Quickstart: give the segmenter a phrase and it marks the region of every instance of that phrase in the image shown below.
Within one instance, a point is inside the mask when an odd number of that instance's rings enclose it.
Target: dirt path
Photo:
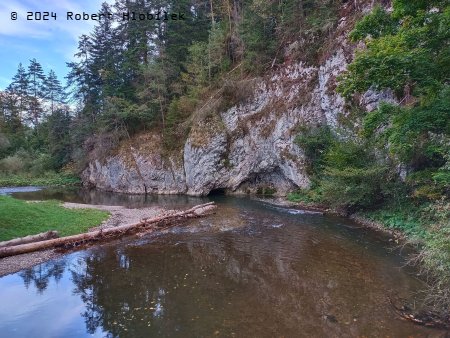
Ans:
[[[160,207],[152,207],[137,209],[132,209],[119,206],[111,206],[95,205],[71,203],[64,203],[63,206],[72,209],[85,209],[87,208],[101,210],[110,212],[111,215],[107,221],[100,225],[88,231],[91,231],[124,225],[132,224],[136,223],[145,218],[151,218],[168,213],[173,213],[173,210],[166,210]],[[0,259],[0,277],[17,272],[24,269],[30,268],[36,265],[63,255],[54,250],[45,250],[26,254],[24,254]]]

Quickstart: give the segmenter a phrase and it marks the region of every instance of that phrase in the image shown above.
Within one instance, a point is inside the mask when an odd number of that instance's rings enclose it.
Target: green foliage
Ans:
[[[376,38],[386,35],[391,35],[395,33],[398,27],[396,21],[392,18],[390,14],[385,11],[381,6],[376,6],[371,13],[367,15],[361,20],[356,24],[354,29],[349,36],[352,41],[358,41],[363,39],[367,37]]]
[[[294,192],[289,193],[287,197],[288,200],[292,202],[307,204],[313,206],[317,204],[323,203],[323,200],[321,192],[319,187],[314,188],[306,190],[298,190]]]
[[[372,211],[365,211],[360,213],[372,221],[380,222],[388,228],[394,230],[400,230],[416,239],[425,235],[425,231],[423,227],[420,226],[420,213],[417,207],[409,203],[404,203],[400,204],[392,205]]]
[[[426,1],[393,0],[393,13],[389,13],[377,6],[373,12],[361,20],[350,35],[353,41],[365,40],[366,48],[358,51],[354,60],[339,80],[338,91],[348,99],[357,93],[361,94],[370,89],[376,90],[393,89],[401,104],[397,105],[383,103],[375,110],[364,115],[361,134],[367,147],[366,154],[377,153],[378,160],[361,156],[355,149],[331,149],[327,157],[326,177],[321,183],[324,197],[328,203],[349,206],[357,206],[364,208],[363,215],[389,228],[401,230],[412,241],[420,244],[419,262],[427,274],[432,290],[432,303],[448,315],[450,308],[450,222],[449,194],[450,178],[450,88],[448,82],[450,75],[450,3],[444,0]],[[402,181],[398,177],[398,164],[407,169],[406,179]],[[387,170],[379,166],[381,159],[388,164]],[[359,164],[357,158],[365,158]],[[365,160],[371,165],[362,165]]]
[[[0,178],[0,186],[14,187],[17,186],[69,186],[78,185],[81,183],[79,178],[69,174],[49,172],[39,172],[38,175],[40,176],[34,176],[28,173],[26,174],[21,174],[11,175],[13,174],[2,175]]]
[[[353,39],[361,39],[368,35],[372,35],[372,39],[366,40],[367,48],[358,52],[355,59],[341,79],[338,89],[346,98],[357,92],[362,92],[370,88],[381,89],[389,88],[395,90],[400,96],[406,89],[414,95],[421,96],[435,96],[447,81],[450,74],[450,52],[448,45],[450,34],[450,6],[442,4],[438,11],[422,11],[414,9],[418,3],[412,1],[407,4],[397,0],[394,4],[394,14],[389,15],[378,8],[361,22],[352,33]],[[383,19],[375,20],[382,15]],[[427,8],[431,8],[428,1]],[[412,10],[405,11],[405,7]],[[401,17],[399,13],[403,13]]]
[[[369,149],[367,144],[361,144],[351,140],[345,141],[336,139],[327,126],[306,130],[296,137],[296,141],[304,150],[308,162],[310,166],[310,173],[312,181],[312,189],[306,192],[301,192],[289,198],[305,202],[324,202],[339,209],[352,210],[369,207],[381,201],[384,195],[384,186],[388,183],[387,176],[387,168],[377,163],[374,155]]]
[[[20,64],[17,72],[8,88],[0,96],[1,109],[5,113],[0,116],[0,133],[2,141],[0,148],[0,172],[7,174],[20,174],[29,173],[35,175],[49,171],[58,170],[71,161],[71,147],[70,130],[72,118],[68,107],[65,103],[65,94],[61,84],[52,70],[45,76],[41,65],[33,58],[27,70]]]
[[[277,45],[276,30],[276,2],[269,1],[263,2],[254,1],[246,7],[243,21],[241,27],[241,36],[245,47],[244,54],[245,68],[252,72],[260,72],[268,68],[275,54]]]
[[[172,101],[169,107],[166,119],[166,126],[164,138],[164,145],[168,151],[179,150],[184,144],[184,140],[186,139],[188,131],[188,127],[186,125],[186,120],[192,113],[195,109],[197,104],[197,100],[187,96],[183,96],[180,98]]]
[[[272,196],[276,193],[276,189],[274,187],[268,186],[262,186],[257,188],[257,195],[268,196]]]
[[[415,170],[423,170],[430,167],[434,172],[446,163],[445,157],[448,151],[449,138],[450,132],[450,91],[448,87],[444,87],[441,93],[435,99],[415,107],[401,107],[388,104],[383,104],[376,110],[367,114],[364,120],[363,136],[375,139],[379,147],[384,147],[385,144],[389,144],[389,151],[392,156],[407,164]],[[448,169],[443,168],[441,174],[443,178]]]
[[[324,201],[335,207],[340,209],[351,210],[370,207],[379,202],[382,197],[381,193],[382,191],[381,185],[383,181],[383,177],[386,171],[384,167],[375,166],[373,167],[363,168],[347,167],[340,169],[328,167],[325,172],[325,177],[322,182],[321,186]]]
[[[54,201],[38,202],[29,202],[17,200],[10,197],[0,196],[0,241],[8,240],[19,237],[22,237],[52,230],[58,231],[61,236],[67,236],[85,232],[90,228],[98,225],[108,217],[108,212],[87,209],[73,210],[67,209],[61,206],[59,202]]]
[[[450,284],[450,203],[444,200],[440,200],[432,203],[418,205],[410,203],[393,204],[374,211],[366,211],[362,213],[363,216],[392,229],[400,230],[407,235],[410,242],[415,243],[419,243],[420,249],[420,254],[418,258],[421,268],[426,275],[432,290],[429,294],[428,300],[433,306],[444,314],[448,314],[450,310],[449,294]]]
[[[392,163],[403,163],[409,172],[406,182],[406,189],[416,201],[422,203],[429,200],[436,200],[448,195],[448,153],[450,138],[450,88],[447,81],[450,76],[450,51],[448,47],[450,40],[450,4],[445,1],[409,1],[399,0],[393,2],[393,13],[388,13],[379,7],[357,24],[351,36],[355,41],[365,39],[367,49],[359,50],[353,63],[349,65],[348,70],[340,79],[338,90],[348,98],[357,93],[362,93],[370,88],[378,90],[390,88],[394,90],[402,103],[407,105],[382,104],[374,111],[367,113],[363,120],[362,136]]]
[[[426,202],[430,200],[440,200],[444,196],[448,196],[448,192],[450,180],[450,171],[441,169],[437,171],[436,169],[428,168],[423,170],[414,172],[409,175],[406,179],[406,182],[412,192],[412,196],[419,201]]]
[[[420,12],[430,11],[429,10],[435,7],[442,7],[449,4],[447,0],[413,0],[415,1],[407,0],[393,0],[393,9],[394,7],[393,16],[395,18],[401,18],[411,16],[416,16]]]
[[[335,0],[301,0],[267,1],[253,0],[243,4],[243,20],[239,27],[243,46],[243,56],[244,68],[250,73],[260,73],[272,67],[282,61],[283,54],[281,50],[287,41],[303,40],[302,51],[295,56],[311,64],[315,64],[321,53],[326,47],[322,46],[326,37],[330,35],[337,22],[338,16],[338,9],[341,3]]]
[[[301,147],[305,154],[308,164],[308,171],[310,175],[316,175],[322,172],[325,162],[325,156],[335,140],[335,138],[330,129],[327,125],[310,128],[302,128],[294,141]]]

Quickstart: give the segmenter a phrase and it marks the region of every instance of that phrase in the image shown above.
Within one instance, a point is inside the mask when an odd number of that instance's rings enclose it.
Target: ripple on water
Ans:
[[[387,251],[388,243],[382,242],[368,232],[340,226],[348,221],[284,208],[273,208],[244,199],[223,198],[215,215],[188,223],[165,233],[150,234],[140,238],[131,237],[65,256],[64,265],[54,261],[0,279],[0,334],[11,338],[30,336],[39,332],[39,336],[78,337],[106,336],[117,337],[210,337],[214,336],[235,337],[344,337],[373,336],[413,337],[442,336],[442,332],[415,326],[398,318],[390,305],[388,296],[415,301],[415,292],[423,289],[423,285],[402,269],[404,259]],[[179,202],[172,198],[170,206]]]

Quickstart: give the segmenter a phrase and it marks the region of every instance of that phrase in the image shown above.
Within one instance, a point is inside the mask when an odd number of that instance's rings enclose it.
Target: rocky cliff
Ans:
[[[118,153],[103,160],[94,160],[89,163],[82,176],[85,184],[103,190],[136,194],[146,193],[204,195],[219,190],[229,193],[256,193],[265,191],[281,195],[298,187],[305,188],[311,183],[305,170],[303,151],[295,144],[294,140],[300,126],[326,124],[335,129],[348,114],[342,97],[336,93],[336,78],[346,67],[352,59],[356,47],[347,41],[347,35],[352,28],[355,16],[368,11],[373,4],[361,1],[355,14],[355,4],[346,2],[342,5],[341,16],[337,28],[327,43],[330,47],[322,61],[315,65],[294,61],[292,54],[302,49],[300,41],[287,44],[285,51],[285,64],[261,78],[246,81],[246,89],[250,93],[246,99],[215,116],[195,119],[181,154],[162,157],[160,136],[156,134],[141,135],[121,146]],[[390,100],[390,93],[378,93],[371,91],[361,97],[361,104],[367,109],[373,110],[380,100]]]

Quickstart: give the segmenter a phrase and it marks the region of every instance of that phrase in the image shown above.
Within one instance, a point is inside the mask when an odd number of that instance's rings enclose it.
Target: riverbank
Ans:
[[[63,207],[60,202],[55,201],[29,202],[15,199],[8,196],[0,196],[0,241],[5,241],[20,237],[31,235],[53,230],[58,231],[60,236],[65,236],[72,235],[84,232],[91,228],[99,225],[108,219],[109,215],[108,211],[85,209],[71,210]]]
[[[88,232],[125,225],[134,224],[145,218],[150,218],[164,215],[168,211],[159,207],[152,207],[136,209],[131,209],[119,206],[91,205],[87,204],[67,203],[61,204],[54,201],[48,202],[26,202],[15,200],[9,197],[4,197],[0,196],[0,204],[6,208],[0,208],[0,235],[2,234],[3,226],[2,220],[6,219],[5,214],[5,210],[10,209],[14,215],[17,206],[23,206],[22,217],[28,218],[27,214],[33,213],[33,217],[37,215],[33,212],[40,213],[46,213],[46,219],[51,219],[48,213],[54,213],[55,205],[58,209],[58,216],[62,215],[75,214],[80,216],[80,222],[86,220],[85,215],[97,215],[107,216],[90,223],[90,227],[86,230],[86,225],[80,226],[79,231],[69,230],[69,233],[79,233]],[[60,257],[63,253],[55,249],[51,249],[13,256],[0,259],[0,277],[17,272],[24,269],[30,268],[38,264]],[[42,231],[46,231],[43,229],[57,230],[54,226],[52,229],[46,223],[46,227],[41,227]],[[20,222],[21,226],[26,227],[27,223]],[[60,229],[59,229],[59,233],[68,234]],[[48,211],[43,211],[40,207],[45,207]],[[38,216],[37,224],[41,224]]]
[[[385,205],[376,209],[360,211],[350,214],[342,212],[322,203],[313,202],[307,194],[294,193],[287,197],[286,203],[304,208],[312,208],[326,213],[337,214],[348,217],[365,227],[372,228],[390,235],[398,244],[409,244],[415,248],[416,254],[408,263],[417,267],[429,287],[429,292],[427,300],[431,307],[443,315],[449,321],[448,315],[450,311],[450,202],[443,200],[422,205],[409,204]]]
[[[74,175],[58,173],[47,173],[37,176],[24,174],[16,175],[4,175],[0,176],[0,187],[12,187],[35,186],[73,186],[80,185],[81,183],[80,179]]]

